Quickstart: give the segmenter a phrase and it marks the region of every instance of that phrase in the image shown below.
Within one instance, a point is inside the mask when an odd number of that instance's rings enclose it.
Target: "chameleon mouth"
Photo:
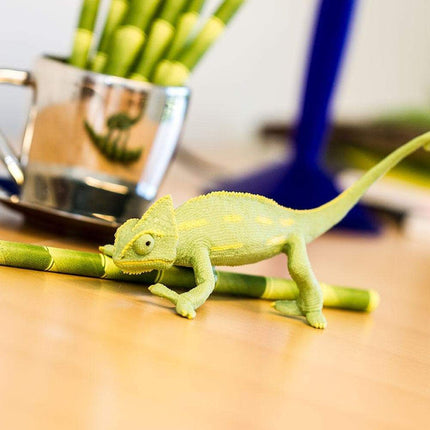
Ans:
[[[142,261],[136,260],[130,260],[126,261],[114,259],[114,264],[123,272],[127,274],[139,274],[156,270],[162,270],[172,266],[173,261],[164,259],[155,259]]]

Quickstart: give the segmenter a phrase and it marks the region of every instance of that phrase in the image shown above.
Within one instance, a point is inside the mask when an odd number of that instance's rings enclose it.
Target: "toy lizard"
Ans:
[[[306,245],[336,225],[358,201],[372,184],[409,154],[424,146],[430,151],[430,131],[410,141],[389,155],[366,173],[350,187],[333,200],[317,208],[309,210],[295,210],[281,206],[274,201],[258,195],[230,192],[215,192],[189,200],[175,210],[170,196],[166,196],[155,202],[141,218],[128,220],[116,231],[114,244],[101,247],[102,252],[112,257],[115,264],[125,273],[136,274],[156,269],[161,270],[174,265],[192,267],[195,275],[196,287],[187,292],[179,294],[159,283],[150,287],[151,293],[170,300],[176,307],[177,313],[184,317],[194,318],[196,309],[204,303],[213,291],[215,282],[212,265],[232,266],[254,263],[284,252],[288,258],[288,271],[300,290],[297,300],[279,300],[274,303],[275,309],[287,316],[305,316],[308,323],[313,327],[321,329],[326,327],[326,320],[322,312],[322,293],[318,282],[312,270],[307,254]]]

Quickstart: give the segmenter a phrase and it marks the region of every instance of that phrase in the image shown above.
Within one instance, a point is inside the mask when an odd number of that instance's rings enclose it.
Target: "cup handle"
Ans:
[[[18,186],[22,185],[24,181],[24,174],[19,159],[11,147],[2,131],[0,129],[0,156],[11,176]],[[10,69],[0,69],[0,84],[6,84],[20,86],[29,86],[34,88],[34,81],[30,72]]]

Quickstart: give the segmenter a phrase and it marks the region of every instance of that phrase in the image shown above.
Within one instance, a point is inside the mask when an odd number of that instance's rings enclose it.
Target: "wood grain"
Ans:
[[[372,315],[327,309],[328,328],[323,331],[313,330],[300,319],[289,319],[276,314],[265,301],[213,297],[199,310],[196,320],[189,321],[176,316],[168,303],[124,283],[0,267],[0,429],[281,429],[290,428],[407,429],[426,428],[429,422],[430,388],[430,248],[428,242],[410,242],[393,227],[388,225],[383,235],[375,238],[336,232],[329,234],[310,245],[310,257],[317,276],[323,281],[378,289],[382,298],[381,306]],[[94,251],[95,245],[83,239],[64,238],[25,224],[18,215],[0,208],[0,238]],[[195,193],[197,182],[190,179],[192,175],[174,168],[163,190],[177,189],[175,204]],[[280,276],[286,275],[286,260],[280,257],[238,270]],[[181,184],[175,182],[180,172]]]

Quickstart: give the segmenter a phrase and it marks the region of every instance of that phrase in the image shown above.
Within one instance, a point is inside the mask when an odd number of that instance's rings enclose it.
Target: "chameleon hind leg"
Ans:
[[[296,237],[291,239],[285,250],[288,257],[288,268],[291,276],[299,288],[299,295],[297,300],[279,300],[274,303],[274,308],[284,315],[293,316],[303,315],[312,327],[322,329],[326,327],[327,323],[322,311],[323,301],[322,293],[318,282],[312,270],[309,259],[307,254],[305,240],[301,237]]]
[[[176,306],[176,312],[180,315],[189,319],[193,319],[196,314],[195,310],[205,302],[212,292],[215,286],[215,280],[213,271],[208,252],[206,249],[200,249],[195,254],[192,263],[195,275],[196,287],[185,293],[179,294],[161,284],[156,284],[150,287],[149,290],[156,295],[167,299]]]

